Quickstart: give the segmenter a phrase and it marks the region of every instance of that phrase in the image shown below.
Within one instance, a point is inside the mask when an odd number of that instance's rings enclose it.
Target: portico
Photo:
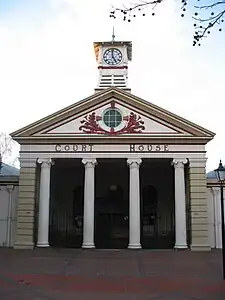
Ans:
[[[158,226],[158,232],[166,234],[167,229],[161,227],[169,226],[174,234],[174,239],[171,235],[171,246],[180,249],[185,249],[188,247],[187,234],[187,190],[189,187],[185,184],[186,179],[189,161],[183,158],[171,158],[170,147],[168,146],[167,151],[163,152],[163,156],[157,152],[143,154],[135,153],[135,155],[119,153],[113,155],[108,153],[101,153],[101,155],[93,153],[92,157],[87,153],[78,154],[75,158],[71,158],[68,152],[65,159],[59,158],[62,153],[56,152],[48,158],[39,158],[37,161],[37,168],[40,168],[39,175],[39,193],[37,238],[36,247],[50,247],[51,230],[54,224],[51,223],[50,216],[54,218],[54,211],[50,212],[51,208],[50,202],[52,201],[52,205],[57,205],[55,195],[59,190],[54,192],[50,185],[56,184],[52,181],[51,176],[58,177],[58,185],[60,185],[61,178],[53,171],[55,167],[59,166],[61,160],[61,167],[67,161],[74,173],[81,177],[76,185],[74,180],[74,186],[83,187],[81,193],[83,196],[80,214],[78,213],[76,217],[81,216],[80,221],[81,221],[80,244],[75,245],[84,248],[96,248],[95,241],[99,244],[98,239],[99,231],[102,235],[101,227],[97,226],[97,222],[101,222],[96,213],[96,207],[100,205],[98,198],[102,197],[101,192],[96,193],[96,189],[99,190],[104,185],[102,181],[105,176],[110,176],[107,172],[107,167],[109,172],[122,172],[122,176],[126,178],[128,189],[127,194],[122,201],[127,198],[127,204],[120,204],[124,221],[127,225],[121,229],[126,228],[127,234],[127,244],[122,244],[131,249],[139,249],[146,246],[146,238],[151,241],[150,230],[156,230],[154,227]],[[149,213],[148,218],[152,217],[157,219],[157,224],[149,222],[145,225],[142,220],[143,210],[143,189],[149,185],[156,186],[158,180],[158,186],[163,185],[166,192],[162,197],[162,206],[167,205],[168,209],[163,208],[160,217],[160,202]],[[126,188],[120,177],[117,173],[117,181],[113,175],[106,185],[111,189],[117,189],[119,185]],[[147,248],[156,247],[153,242],[147,242]],[[64,178],[67,172],[70,175],[69,169],[65,172],[61,171]],[[67,197],[65,194],[65,198],[61,197],[60,200],[65,202]],[[62,232],[71,230],[69,227],[60,231]],[[71,211],[72,206],[69,203],[70,207],[67,211]],[[165,178],[161,175],[163,173],[167,174]],[[69,184],[66,186],[69,194]],[[155,170],[158,170],[159,174],[155,174]],[[113,164],[118,166],[112,169]],[[152,179],[158,176],[157,181]],[[146,227],[149,231],[146,236]],[[95,171],[100,169],[99,174]],[[114,195],[118,198],[118,193]],[[167,224],[162,224],[167,220]],[[104,247],[104,243],[99,245]],[[118,199],[113,198],[114,202]],[[61,206],[60,211],[64,210]],[[126,234],[122,237],[126,238]],[[76,238],[75,233],[73,238]],[[122,209],[126,206],[125,210]]]

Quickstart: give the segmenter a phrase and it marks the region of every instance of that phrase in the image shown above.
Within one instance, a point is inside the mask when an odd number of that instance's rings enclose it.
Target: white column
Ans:
[[[186,218],[186,206],[185,185],[184,164],[186,164],[188,160],[184,159],[185,160],[178,159],[174,159],[173,162],[175,173],[175,248],[180,249],[186,249],[187,247],[187,239]]]
[[[129,159],[128,158],[127,163],[129,166],[130,170],[130,174],[129,193],[130,193],[129,198],[130,196],[129,203],[129,243],[128,248],[133,249],[139,249],[141,248],[140,239],[140,183],[139,168],[142,161],[142,160],[138,158],[139,159]]]
[[[94,210],[95,188],[95,166],[97,163],[96,159],[83,159],[82,162],[85,166],[84,192],[84,200],[83,231],[83,241],[82,248],[93,248],[95,247],[94,242]]]
[[[7,188],[7,190],[9,194],[8,208],[7,225],[7,242],[6,242],[8,247],[12,246],[11,245],[11,239],[12,223],[12,193],[14,189],[14,186],[12,185],[8,185]]]
[[[217,248],[221,249],[222,247],[222,239],[221,224],[222,220],[221,219],[221,209],[220,192],[220,188],[218,187],[212,187],[213,198],[215,215],[215,248]]]
[[[49,247],[49,216],[50,194],[50,178],[51,162],[52,164],[51,159],[45,159],[47,160],[40,159],[39,158],[37,162],[41,165],[40,180],[40,184],[39,203],[38,224],[38,234],[37,247]]]

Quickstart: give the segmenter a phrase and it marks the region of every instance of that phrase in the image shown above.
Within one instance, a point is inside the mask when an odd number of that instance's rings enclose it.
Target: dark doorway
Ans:
[[[84,166],[80,159],[57,159],[52,167],[51,176],[50,219],[49,234],[50,246],[79,248],[82,246],[83,236],[83,211],[84,195],[83,191],[84,173]]]
[[[147,159],[143,161],[141,171],[141,243],[143,248],[156,249],[168,249],[174,247],[174,196],[173,171],[169,160],[165,159]]]
[[[127,248],[128,244],[129,227],[128,216],[129,205],[128,184],[128,168],[125,159],[103,159],[100,160],[96,169],[96,190],[95,213],[95,244],[96,248],[110,249],[117,248]]]

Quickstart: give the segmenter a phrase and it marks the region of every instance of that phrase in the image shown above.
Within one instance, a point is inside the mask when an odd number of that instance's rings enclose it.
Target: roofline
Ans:
[[[49,118],[53,118],[58,115],[63,113],[64,112],[82,104],[82,103],[100,96],[101,95],[103,95],[113,88],[107,88],[106,90],[100,91],[89,96],[83,99],[68,106],[62,109],[36,121],[21,128],[9,134],[13,137],[15,137],[24,131],[41,123],[49,119]],[[92,97],[95,96],[97,97]]]
[[[3,183],[5,186],[8,182],[8,184],[16,183],[17,186],[19,183],[19,176],[21,175],[8,175],[6,176],[0,176],[0,187]]]
[[[206,179],[207,185],[209,187],[219,186],[218,187],[221,185],[219,184],[217,179],[209,178]]]
[[[22,144],[51,144],[64,143],[65,140],[67,144],[70,143],[77,144],[81,143],[88,138],[88,143],[93,144],[101,144],[110,143],[114,142],[114,144],[130,144],[134,143],[139,144],[155,144],[162,143],[170,145],[177,144],[187,144],[204,145],[208,143],[212,139],[204,136],[200,137],[189,136],[179,137],[164,137],[160,136],[150,137],[143,136],[141,137],[137,135],[133,136],[118,136],[114,137],[108,136],[95,136],[91,137],[83,136],[82,137],[76,136],[77,137],[68,136],[62,135],[64,136],[59,136],[55,137],[53,136],[45,137],[47,136],[39,137],[41,136],[23,137],[17,137],[14,139]]]
[[[215,135],[215,133],[204,128],[182,117],[181,117],[145,100],[130,93],[115,87],[111,87],[97,93],[92,94],[91,96],[87,97],[60,110],[28,125],[18,130],[11,133],[10,135],[16,140],[18,140],[18,136],[22,133],[27,130],[32,130],[33,127],[38,126],[39,123],[44,123],[42,122],[49,121],[53,118],[61,115],[65,112],[67,112],[74,109],[78,107],[84,103],[87,103],[94,100],[95,99],[111,93],[113,94],[115,92],[120,95],[128,98],[132,98],[144,106],[148,108],[150,108],[156,111],[158,111],[165,115],[175,119],[175,121],[178,120],[184,124],[185,125],[186,124],[194,128],[195,128],[197,132],[198,130],[202,132],[210,138],[207,140],[211,140]],[[206,139],[208,138],[204,136],[205,140]]]
[[[93,42],[93,44],[104,44],[102,45],[107,44],[114,44],[118,43],[125,44],[132,44],[132,41],[121,41],[117,40],[119,41],[115,40],[111,40],[107,41],[102,41],[98,42],[98,41]]]
[[[156,105],[141,98],[133,94],[132,95],[132,96],[142,103],[144,103],[148,106],[150,105],[155,108],[155,109],[160,111],[177,119],[185,123],[189,124],[189,125],[199,129],[200,130],[205,132],[208,134],[213,137],[217,134],[201,126],[197,125],[197,124],[186,119],[171,112]],[[123,94],[126,94],[129,98],[130,93],[128,93],[125,91],[123,91]],[[115,87],[114,90],[117,90],[120,94],[121,92],[121,90]]]

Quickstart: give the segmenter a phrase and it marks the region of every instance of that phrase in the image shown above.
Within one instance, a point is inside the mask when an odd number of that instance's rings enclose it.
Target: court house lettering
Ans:
[[[124,144],[116,145],[109,145],[103,144],[105,145],[84,144],[59,144],[55,145],[55,151],[58,152],[99,152],[100,147],[102,152],[110,152],[114,151],[117,152],[121,151],[134,152],[169,152],[170,150],[168,145],[166,144],[128,144],[122,145]]]

